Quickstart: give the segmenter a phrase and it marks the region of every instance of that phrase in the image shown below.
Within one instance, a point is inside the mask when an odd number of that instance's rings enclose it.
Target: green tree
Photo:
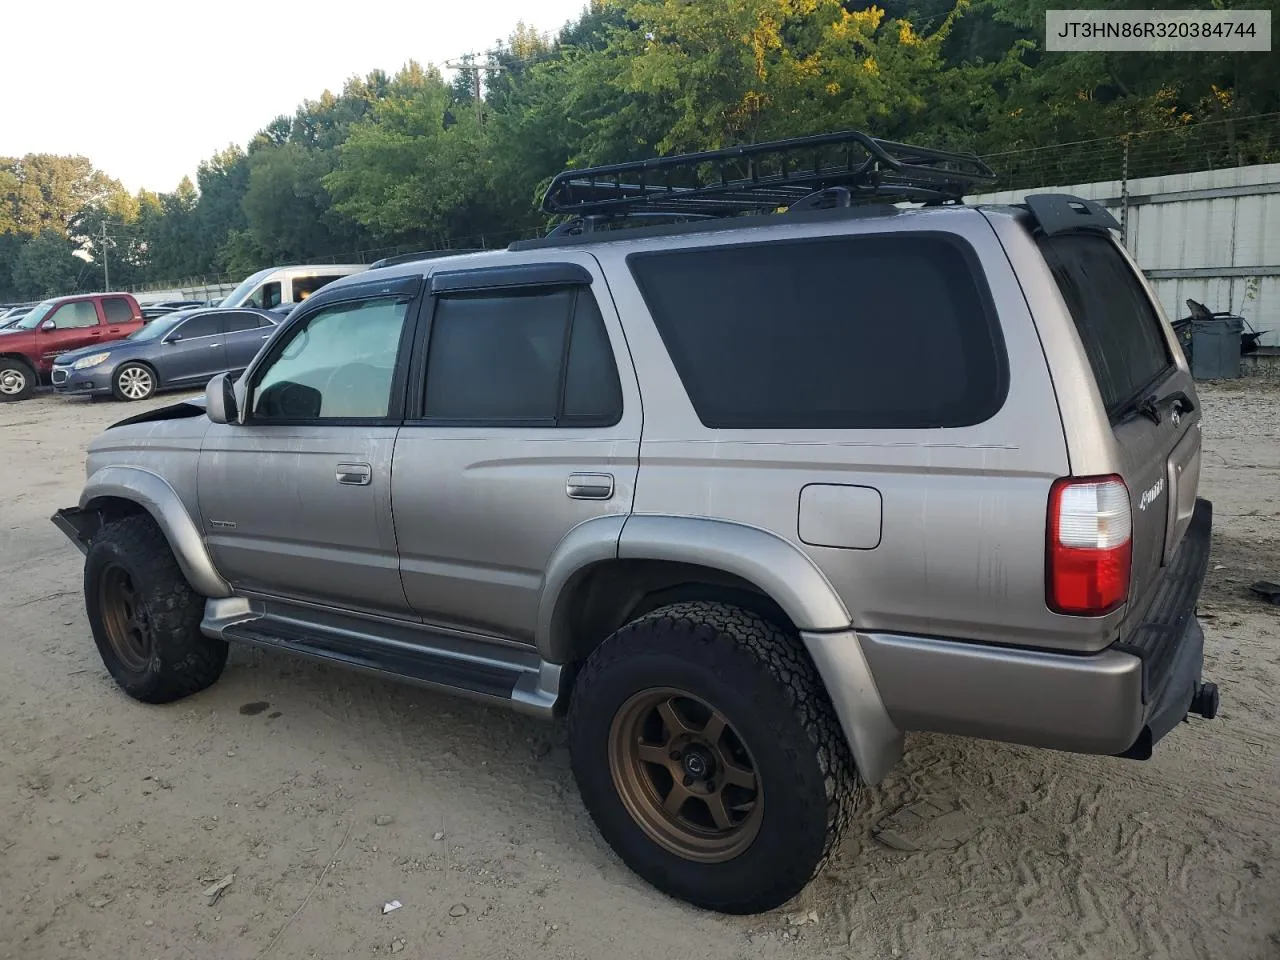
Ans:
[[[368,117],[351,127],[348,138],[339,151],[338,164],[322,181],[334,199],[336,211],[367,228],[373,235],[395,243],[430,244],[446,237],[472,237],[497,229],[510,229],[503,212],[492,202],[490,158],[486,136],[472,110],[453,110],[455,122],[446,129],[444,113],[456,104],[439,72],[412,64],[393,79],[389,95],[377,103]]]
[[[79,281],[86,268],[85,262],[74,255],[78,246],[53,228],[45,228],[26,242],[16,256],[12,269],[11,280],[14,290],[20,297],[36,299],[74,292],[79,286]]]

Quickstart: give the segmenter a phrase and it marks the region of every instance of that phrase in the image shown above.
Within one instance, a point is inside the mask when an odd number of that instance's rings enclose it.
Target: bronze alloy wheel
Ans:
[[[749,848],[760,830],[764,799],[756,767],[747,748],[722,713],[692,695],[672,687],[644,690],[630,697],[615,714],[609,733],[608,758],[614,786],[629,814],[651,839],[673,854],[696,862],[717,863],[733,859]]]
[[[153,647],[149,618],[145,606],[139,599],[130,574],[121,566],[111,563],[102,571],[99,581],[99,602],[104,628],[114,653],[128,670],[139,673],[145,671],[150,661]]]

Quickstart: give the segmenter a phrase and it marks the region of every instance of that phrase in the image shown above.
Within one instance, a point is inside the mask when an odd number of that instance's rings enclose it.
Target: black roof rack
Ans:
[[[848,206],[856,202],[904,200],[931,203],[958,202],[970,186],[994,182],[996,175],[977,155],[939,150],[875,138],[859,131],[845,131],[561,172],[549,184],[541,206],[546,213],[575,216],[555,229],[563,233],[588,232],[617,219],[633,217],[682,219],[711,218],[776,211]]]

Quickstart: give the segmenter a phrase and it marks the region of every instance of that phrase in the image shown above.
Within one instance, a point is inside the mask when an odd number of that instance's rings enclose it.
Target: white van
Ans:
[[[301,302],[323,286],[339,278],[367,270],[369,266],[362,264],[323,264],[319,265],[301,265],[267,268],[253,274],[240,283],[218,306],[224,308],[245,306],[269,309]]]

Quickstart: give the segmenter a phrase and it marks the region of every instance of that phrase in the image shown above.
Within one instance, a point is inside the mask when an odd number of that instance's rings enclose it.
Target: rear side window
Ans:
[[[1039,239],[1039,246],[1067,304],[1084,347],[1108,413],[1116,413],[1173,366],[1160,320],[1141,282],[1110,239],[1100,235],[1071,234]]]
[[[268,323],[266,319],[255,314],[244,312],[236,312],[223,315],[224,332],[229,333],[241,332],[255,329]]]
[[[589,288],[537,289],[442,296],[437,303],[431,329],[426,372],[424,415],[428,419],[573,427],[609,426],[619,422],[623,408],[617,366],[599,308]]]
[[[107,323],[118,323],[131,321],[133,317],[133,311],[130,303],[122,298],[104,298],[102,302],[103,309]]]
[[[1007,393],[1007,364],[994,310],[973,253],[956,240],[933,233],[889,236],[828,238],[633,254],[628,262],[701,423],[712,428],[870,429],[960,427],[982,422],[998,411]]]

